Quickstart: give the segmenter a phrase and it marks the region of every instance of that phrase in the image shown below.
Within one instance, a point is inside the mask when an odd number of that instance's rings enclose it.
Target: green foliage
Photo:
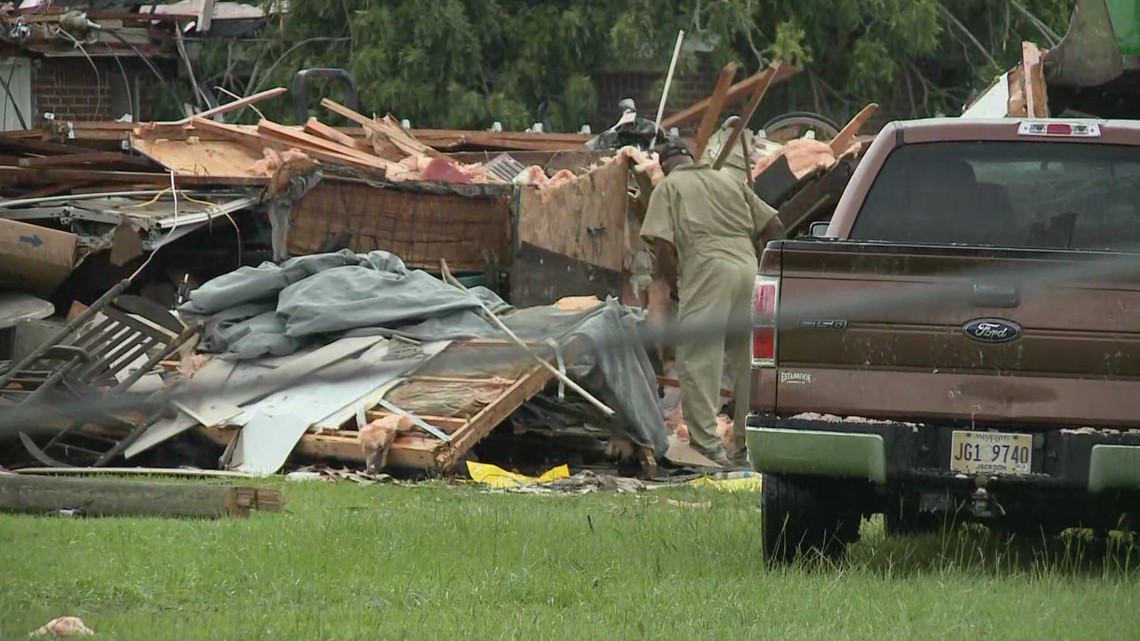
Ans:
[[[289,84],[295,71],[308,67],[344,67],[356,77],[362,103],[369,111],[390,111],[423,127],[486,128],[496,119],[512,130],[535,123],[544,104],[547,125],[556,130],[575,130],[598,108],[597,71],[620,69],[666,70],[678,29],[685,29],[688,42],[709,45],[713,64],[741,61],[750,73],[778,58],[803,66],[808,72],[798,81],[818,92],[814,100],[828,114],[841,120],[871,100],[887,105],[911,105],[912,115],[956,113],[970,93],[1017,60],[1023,38],[1050,45],[1044,31],[1064,32],[1072,8],[1069,0],[925,0],[521,0],[338,0],[291,0],[292,15],[282,24],[271,23],[260,41],[244,53],[245,63],[236,66],[231,48],[206,56],[196,71],[204,88],[220,84],[237,93]],[[679,64],[679,74],[694,68],[698,57],[688,49]],[[271,117],[291,120],[289,101],[279,101]],[[313,114],[320,95],[337,95],[334,87],[321,87],[310,97]]]

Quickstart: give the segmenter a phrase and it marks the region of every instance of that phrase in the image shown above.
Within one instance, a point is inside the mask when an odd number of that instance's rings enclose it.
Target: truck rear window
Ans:
[[[851,239],[927,244],[961,244],[1044,248],[1115,249],[1140,247],[1140,148],[1082,142],[985,142],[917,144],[904,146],[891,153],[873,184],[852,228]]]

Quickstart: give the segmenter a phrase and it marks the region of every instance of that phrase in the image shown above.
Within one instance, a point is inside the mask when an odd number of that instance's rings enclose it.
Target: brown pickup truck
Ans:
[[[858,539],[862,520],[884,513],[888,535],[928,531],[963,521],[984,522],[1003,532],[1040,539],[1076,526],[1102,532],[1136,525],[1140,504],[1140,121],[933,119],[889,124],[874,140],[848,185],[830,222],[806,239],[770,243],[762,255],[753,303],[753,399],[748,421],[748,446],[753,467],[763,474],[763,545],[769,562],[787,562],[808,548],[832,554]]]

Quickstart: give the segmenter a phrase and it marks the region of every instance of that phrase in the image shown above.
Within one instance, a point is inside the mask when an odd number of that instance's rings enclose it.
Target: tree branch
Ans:
[[[941,12],[950,24],[958,28],[962,33],[983,55],[989,63],[995,67],[1000,67],[993,57],[968,29],[955,17],[949,11],[944,5],[940,5]]]
[[[1009,0],[1008,5],[1011,5],[1020,13],[1050,41],[1050,47],[1056,46],[1062,38],[1046,24],[1027,10],[1018,0]]]

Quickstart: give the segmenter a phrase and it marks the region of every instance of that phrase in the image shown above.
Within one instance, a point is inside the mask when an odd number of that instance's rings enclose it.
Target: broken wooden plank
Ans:
[[[15,474],[42,476],[159,476],[183,478],[258,478],[258,476],[234,471],[205,469],[136,467],[74,467],[68,468],[46,467],[12,469]],[[218,432],[223,430],[212,430]]]
[[[193,121],[194,128],[206,129],[259,149],[269,148],[281,151],[300,147],[298,145],[286,140],[276,139],[272,137],[259,135],[256,131],[242,129],[196,117]],[[355,157],[318,149],[306,148],[301,150],[316,160],[333,164],[344,165],[359,169],[374,171],[384,171],[385,166],[379,160],[366,162]]]
[[[1022,42],[1022,64],[1023,72],[1022,77],[1025,84],[1024,93],[1026,101],[1026,110],[1029,118],[1048,118],[1049,114],[1044,74],[1044,64],[1040,49],[1034,44],[1030,42]]]
[[[385,137],[403,151],[411,155],[425,155],[440,158],[447,159],[446,155],[433,149],[419,141],[397,124],[387,119],[379,121],[367,117],[332,100],[326,98],[321,101],[322,107]]]
[[[769,67],[750,77],[731,86],[726,94],[725,104],[731,104],[752,92],[756,86],[762,82],[773,84],[786,80],[799,72],[801,68],[789,65],[781,65],[779,70]],[[661,128],[667,131],[671,128],[680,126],[696,120],[701,117],[711,105],[711,99],[707,98],[665,119],[661,124]]]
[[[294,450],[295,455],[318,460],[336,460],[350,462],[366,463],[367,456],[355,435],[347,436],[343,433],[333,434],[322,433],[318,434],[305,434],[300,440]],[[422,441],[403,435],[398,437],[389,452],[387,462],[389,466],[409,469],[428,470],[436,470],[436,457],[433,448]]]
[[[66,478],[0,474],[0,512],[44,514],[72,511],[88,516],[150,516],[206,518],[247,517],[252,509],[281,511],[285,499],[279,490],[236,486],[139,482],[114,479]]]
[[[712,167],[718,170],[722,168],[732,153],[735,145],[748,123],[751,119],[770,86],[784,64],[777,60],[768,68],[771,72],[765,79],[758,83],[748,104],[731,131]]]
[[[720,73],[715,87],[709,99],[709,106],[705,111],[697,132],[693,157],[698,159],[702,158],[706,147],[718,119],[723,110],[728,91],[739,66],[735,63],[730,63],[724,67]]]
[[[305,132],[340,144],[366,153],[372,153],[372,147],[366,143],[320,121],[312,116],[306,123],[303,128]]]
[[[869,103],[848,122],[828,144],[833,154],[838,157],[849,148],[852,143],[859,132],[866,123],[877,111],[879,106],[875,103]]]
[[[437,428],[450,435],[468,424],[468,419],[461,417],[445,417],[417,414],[416,417]],[[366,419],[370,422],[380,420],[393,415],[390,411],[376,411],[374,410],[366,412]]]
[[[226,103],[180,120],[167,123],[153,123],[157,125],[182,125],[189,124],[195,119],[208,119],[214,116],[225,114],[245,107],[287,93],[287,88],[277,87]]]
[[[283,139],[303,152],[324,152],[352,158],[363,164],[382,170],[390,169],[394,163],[365,152],[311,135],[298,130],[265,120],[261,120],[257,127],[257,132],[264,137]]]

